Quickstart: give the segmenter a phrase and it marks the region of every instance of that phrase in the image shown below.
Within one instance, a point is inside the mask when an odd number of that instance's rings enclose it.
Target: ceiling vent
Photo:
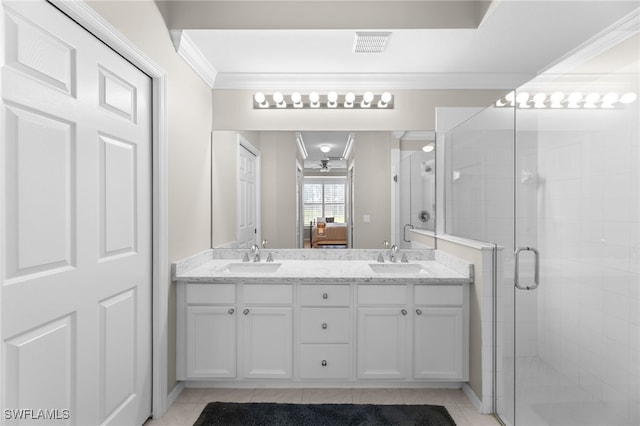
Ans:
[[[356,32],[353,48],[353,53],[383,53],[387,45],[391,32]]]

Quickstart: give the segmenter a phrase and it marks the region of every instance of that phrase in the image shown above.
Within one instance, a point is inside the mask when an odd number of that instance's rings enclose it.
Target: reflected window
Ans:
[[[304,186],[303,201],[304,220],[306,224],[315,220],[319,217],[324,217],[333,218],[333,223],[345,223],[345,202],[346,182],[344,179],[328,181],[324,178],[315,179],[307,177]]]

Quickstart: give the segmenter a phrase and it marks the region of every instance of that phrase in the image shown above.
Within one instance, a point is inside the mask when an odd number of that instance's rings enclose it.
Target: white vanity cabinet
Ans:
[[[408,343],[409,309],[407,301],[407,285],[358,285],[357,290],[358,305],[357,310],[357,379],[405,379],[407,375],[407,353]]]
[[[300,305],[298,326],[299,356],[299,377],[303,379],[326,380],[345,380],[350,378],[351,372],[351,351],[352,331],[350,285],[341,285],[323,284],[319,285],[299,285],[299,292]]]
[[[468,356],[467,352],[468,328],[465,320],[466,312],[464,308],[467,295],[463,286],[417,285],[414,287],[413,360],[413,374],[415,379],[452,380],[458,380],[462,381],[468,379]]]
[[[194,379],[207,379],[236,378],[237,344],[237,325],[236,286],[232,284],[224,284],[215,286],[198,284],[186,284],[178,288],[178,304],[183,310],[178,316],[178,348],[183,348],[177,352],[177,380]]]
[[[238,386],[280,386],[283,380],[293,387],[318,386],[378,386],[382,383],[414,387],[418,381],[432,384],[469,381],[469,283],[406,282],[400,277],[378,282],[319,282],[315,280],[279,282],[243,281],[239,279],[213,283],[184,281],[178,285],[177,379],[189,381],[236,381]]]
[[[289,379],[293,377],[293,287],[289,284],[251,284],[242,286],[243,302],[241,319],[242,325],[241,347],[243,359],[243,377],[247,379]]]

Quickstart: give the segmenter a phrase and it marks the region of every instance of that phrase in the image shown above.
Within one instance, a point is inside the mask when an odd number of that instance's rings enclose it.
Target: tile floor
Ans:
[[[499,426],[499,423],[492,415],[480,415],[460,389],[400,389],[396,388],[372,389],[318,389],[314,388],[304,389],[202,389],[186,388],[162,418],[147,421],[144,426],[192,426],[207,403],[215,401],[228,402],[268,402],[291,403],[331,403],[408,404],[423,404],[444,405],[458,426]]]

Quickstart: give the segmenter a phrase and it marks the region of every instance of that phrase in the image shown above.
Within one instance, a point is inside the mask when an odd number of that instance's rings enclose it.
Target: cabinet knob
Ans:
[[[402,315],[407,315],[407,311],[406,309],[402,309],[401,311]]]
[[[328,293],[323,293],[322,298],[324,299],[328,299]]]
[[[327,362],[326,360],[322,360],[321,364],[323,367],[327,366]]]
[[[235,310],[234,308],[230,308],[228,311],[229,316],[230,315],[234,314]]]
[[[422,315],[422,311],[420,309],[416,309],[417,316],[418,315]]]
[[[248,315],[250,311],[249,309],[244,309],[243,313],[244,315]]]
[[[322,323],[322,329],[327,329],[328,326],[327,323]]]

